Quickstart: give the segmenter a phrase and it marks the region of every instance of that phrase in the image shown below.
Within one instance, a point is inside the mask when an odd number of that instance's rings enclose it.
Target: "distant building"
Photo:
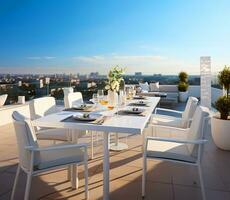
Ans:
[[[142,76],[142,72],[135,72],[135,76]]]
[[[97,79],[99,75],[99,73],[97,72],[92,72],[89,74],[89,78],[92,79]]]
[[[88,82],[87,87],[88,88],[96,87],[98,85],[94,82]]]

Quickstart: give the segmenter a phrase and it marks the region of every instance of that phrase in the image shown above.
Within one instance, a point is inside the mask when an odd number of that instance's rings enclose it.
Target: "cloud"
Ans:
[[[34,57],[27,57],[27,59],[34,60],[38,60],[42,58],[40,57],[36,57],[38,56]]]
[[[55,59],[56,57],[49,56],[45,56],[44,59],[50,60],[51,59]]]
[[[73,57],[74,60],[80,62],[87,64],[102,64],[113,63],[117,63],[130,64],[136,62],[134,63],[149,62],[155,62],[164,61],[168,59],[168,58],[164,56],[154,55],[119,55],[115,54],[113,55],[103,56],[99,55],[93,56],[81,56]]]
[[[42,57],[38,56],[34,56],[30,57],[27,57],[27,59],[32,60],[45,60],[43,59],[48,60],[54,59],[57,57],[47,56]]]
[[[75,60],[76,60],[84,62],[89,62],[87,63],[94,62],[92,63],[99,61],[104,61],[105,59],[105,57],[103,56],[78,56],[74,57],[71,57]]]
[[[142,71],[145,74],[152,74],[156,73],[169,74],[175,74],[179,73],[179,71],[183,70],[191,72],[195,74],[199,73],[199,59],[195,63],[190,61],[179,58],[162,55],[150,55],[152,54],[146,55],[129,55],[109,54],[104,55],[80,56],[72,57],[73,61],[73,65],[77,67],[81,71],[97,71],[101,73],[105,73],[113,66],[118,65],[127,69],[126,73],[131,74],[138,71]]]
[[[37,62],[29,63],[25,65],[20,65],[16,67],[8,67],[0,65],[0,69],[2,73],[17,73],[15,72],[24,73],[77,73],[84,74],[97,71],[101,74],[107,74],[108,70],[113,66],[118,65],[126,68],[126,74],[132,74],[139,71],[143,72],[143,74],[152,74],[156,73],[167,74],[176,74],[183,70],[189,73],[194,74],[199,74],[199,57],[195,60],[189,60],[185,58],[178,58],[173,56],[167,55],[152,54],[144,55],[122,55],[117,53],[109,54],[96,55],[88,56],[79,56],[71,57],[67,59],[63,60],[60,59],[49,62],[50,59],[55,59],[55,57],[48,56],[38,57],[27,57],[30,59],[38,60]],[[214,61],[212,66],[215,66]]]

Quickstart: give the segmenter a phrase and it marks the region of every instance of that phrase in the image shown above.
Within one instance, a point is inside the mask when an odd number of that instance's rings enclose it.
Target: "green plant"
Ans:
[[[188,88],[189,84],[188,83],[188,74],[187,73],[182,71],[182,72],[179,73],[178,78],[179,76],[178,90],[181,92],[186,92]]]
[[[119,67],[120,66],[116,66],[114,67],[109,71],[108,76],[108,81],[106,83],[105,89],[108,90],[116,91],[117,92],[119,91],[121,82],[124,80],[122,76],[124,72],[124,69]]]
[[[183,72],[180,72],[178,76],[181,83],[182,82],[188,82],[187,78],[188,80],[188,74],[187,73],[182,71]]]
[[[229,96],[230,88],[230,67],[225,66],[223,70],[220,72],[219,71],[218,79],[219,83],[226,91],[227,97]]]
[[[227,120],[230,113],[230,98],[227,96],[223,96],[219,97],[217,101],[215,103],[215,107],[220,113],[220,118],[224,120]]]
[[[224,120],[227,120],[230,113],[230,98],[229,94],[230,86],[230,67],[225,66],[223,70],[219,72],[218,77],[218,81],[221,86],[226,90],[226,95],[219,97],[217,101],[215,103],[215,107],[220,113],[220,118]]]
[[[178,90],[181,92],[186,92],[188,88],[188,83],[184,82],[179,82],[178,86]]]

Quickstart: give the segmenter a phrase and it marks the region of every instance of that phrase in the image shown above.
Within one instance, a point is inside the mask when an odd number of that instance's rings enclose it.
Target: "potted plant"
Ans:
[[[211,120],[211,127],[212,135],[214,142],[216,146],[224,150],[230,150],[230,116],[229,118],[230,112],[230,98],[229,94],[230,84],[230,67],[225,66],[225,68],[219,73],[218,78],[219,84],[222,86],[226,93],[222,96],[218,98],[218,99],[215,103],[215,108],[219,111],[218,115],[213,116]]]
[[[124,72],[124,69],[120,68],[119,66],[115,66],[109,71],[108,76],[108,80],[106,84],[105,89],[108,90],[108,98],[110,105],[115,106],[117,104],[118,98],[118,92],[120,89],[122,83],[123,85],[124,80],[122,76]]]
[[[178,76],[179,78],[178,88],[179,94],[179,101],[182,102],[186,102],[188,98],[188,92],[187,90],[189,85],[188,82],[188,76],[186,72],[180,72]]]

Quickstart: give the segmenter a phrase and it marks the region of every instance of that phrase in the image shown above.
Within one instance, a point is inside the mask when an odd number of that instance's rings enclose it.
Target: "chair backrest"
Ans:
[[[204,129],[205,129],[207,124],[206,122],[209,115],[209,109],[205,107],[199,106],[198,105],[194,114],[193,120],[188,133],[187,136],[187,140],[195,140],[204,139]],[[191,155],[195,157],[197,157],[198,151],[198,145],[188,144],[188,149]]]
[[[65,108],[71,108],[75,105],[81,104],[83,103],[83,99],[82,94],[81,92],[73,92],[75,93],[70,93],[65,96],[64,98],[64,102]]]
[[[186,105],[184,112],[182,114],[182,119],[183,123],[182,125],[185,129],[187,125],[187,121],[190,119],[192,119],[196,110],[198,102],[198,99],[195,97],[189,97],[189,98]]]
[[[4,105],[8,95],[6,94],[2,94],[4,95],[0,95],[0,106],[3,106]]]
[[[34,119],[39,118],[36,116],[45,116],[57,112],[56,104],[55,99],[54,97],[43,97],[35,99],[32,102],[31,115],[32,117],[30,118]]]
[[[27,146],[31,146],[35,148],[38,147],[37,139],[32,126],[30,120],[16,111],[14,111],[12,115],[12,116],[14,120],[14,127],[16,135],[18,150],[19,158],[19,162],[22,167],[27,170],[29,170],[30,164],[30,156],[29,151],[24,148]],[[36,155],[34,162],[34,163],[38,163],[39,162],[38,157],[39,159],[39,155]]]
[[[160,92],[173,93],[178,93],[178,89],[177,85],[159,85],[159,90]]]

